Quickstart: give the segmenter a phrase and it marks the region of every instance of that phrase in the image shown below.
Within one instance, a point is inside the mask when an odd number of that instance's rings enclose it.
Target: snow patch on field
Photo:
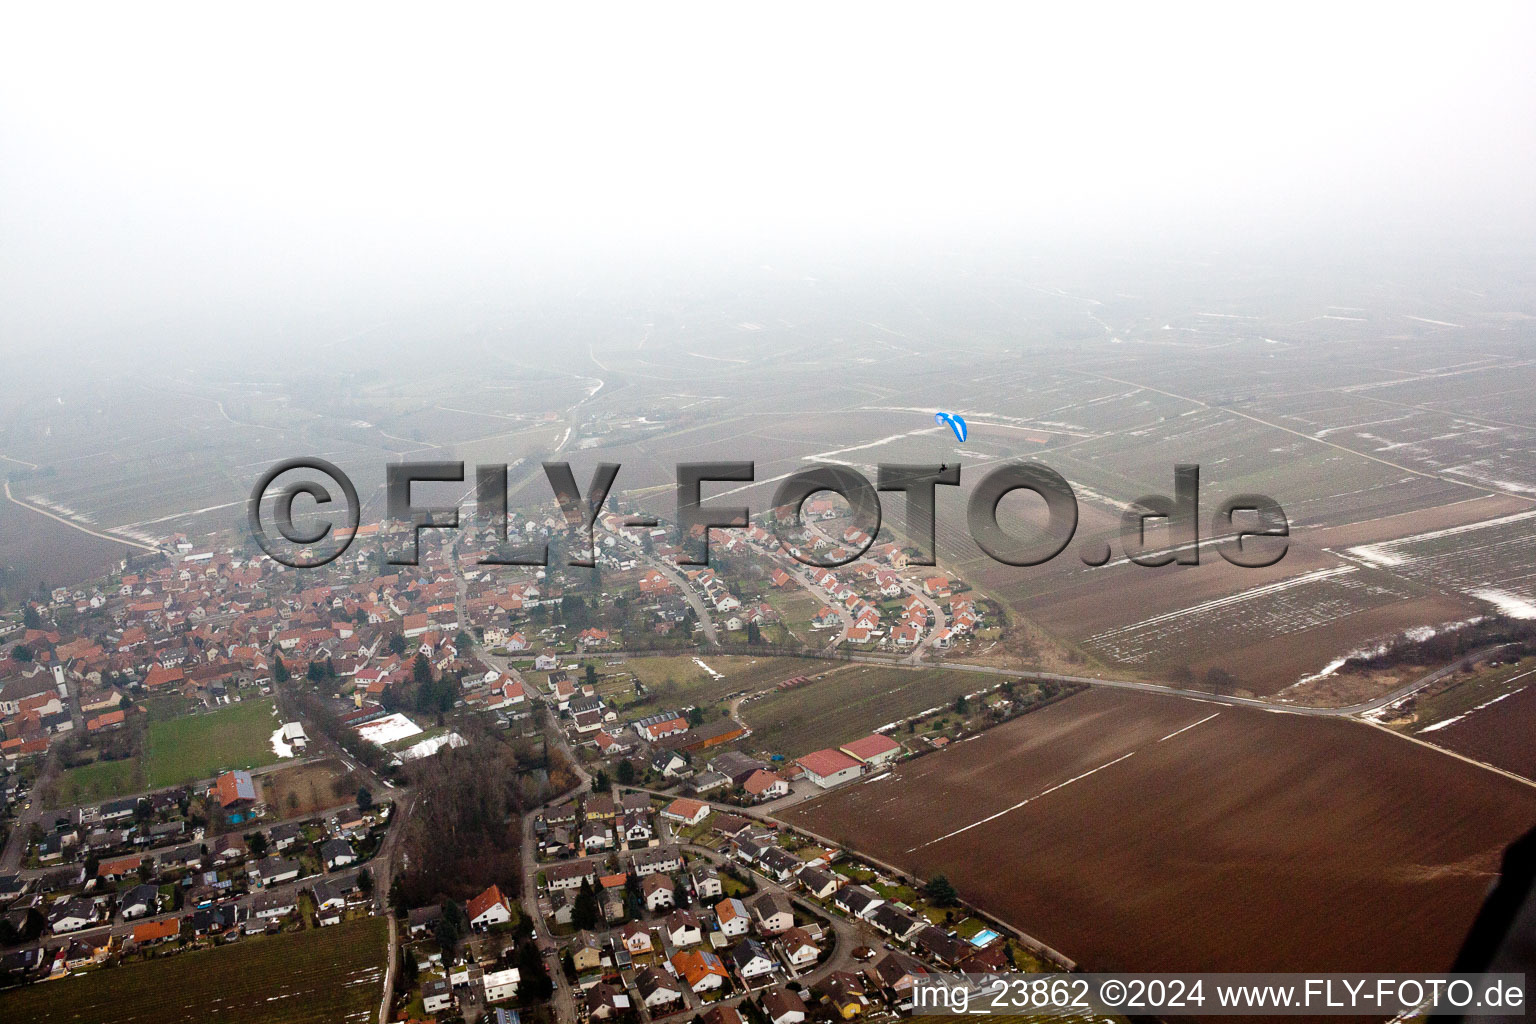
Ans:
[[[1347,565],[1305,572],[1292,577],[1147,618],[1138,622],[1105,631],[1088,638],[1090,643],[1102,641],[1193,615],[1197,616],[1215,609],[1264,597],[1269,597],[1300,586],[1357,572],[1357,566]]]
[[[1443,729],[1467,718],[1474,713],[1499,702],[1519,691],[1518,690],[1502,694],[1461,714],[1434,724],[1420,730],[1420,735]]]
[[[713,669],[698,657],[694,657],[692,661],[715,680],[719,680],[724,678],[723,674]]]
[[[444,734],[426,739],[400,752],[399,756],[402,760],[409,761],[431,756],[445,747],[456,748],[464,746],[466,742],[460,735],[454,732]]]
[[[276,756],[280,758],[292,758],[294,755],[292,747],[286,742],[284,734],[285,730],[283,726],[279,726],[272,734],[270,738],[270,744]]]
[[[366,723],[357,727],[359,734],[366,740],[380,746],[384,746],[399,740],[420,734],[423,730],[403,714],[395,713],[383,718]]]
[[[1407,564],[1413,558],[1398,551],[1401,547],[1525,521],[1536,517],[1536,509],[1472,523],[1425,532],[1394,540],[1346,548],[1344,553],[1373,567],[1384,568]]]
[[[1347,662],[1350,655],[1334,659],[1317,672],[1306,675],[1300,678],[1293,686],[1300,686],[1326,678],[1339,670]]]
[[[1536,604],[1525,598],[1500,590],[1489,588],[1483,588],[1470,591],[1472,596],[1491,603],[1504,615],[1513,619],[1536,619]]]
[[[1360,561],[1374,568],[1387,568],[1403,564],[1408,560],[1403,556],[1388,549],[1390,544],[1369,544],[1346,549],[1348,553]]]

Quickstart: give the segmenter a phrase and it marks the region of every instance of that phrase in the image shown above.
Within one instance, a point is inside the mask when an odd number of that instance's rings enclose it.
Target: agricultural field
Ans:
[[[818,749],[849,742],[887,724],[953,703],[959,695],[973,693],[996,684],[997,678],[959,670],[919,669],[846,664],[807,685],[775,692],[743,704],[739,715],[754,732],[746,742],[755,748],[796,756]]]
[[[1527,510],[1481,522],[1435,530],[1390,542],[1352,546],[1343,553],[1351,559],[1426,585],[1459,592],[1485,602],[1494,609],[1521,617],[1536,615],[1536,537],[1531,529],[1536,510]]]
[[[1475,673],[1457,675],[1445,684],[1437,686],[1399,710],[1406,713],[1400,721],[1387,721],[1390,726],[1407,731],[1423,740],[1536,781],[1536,702],[1536,659],[1528,658],[1514,663],[1480,667]]]
[[[1536,779],[1536,688],[1528,685],[1495,698],[1457,718],[1450,719],[1417,733],[1420,738],[1479,761],[1510,771],[1529,779]]]
[[[993,729],[978,738],[906,764],[879,781],[856,784],[785,811],[786,819],[925,877],[945,872],[964,897],[1093,969],[1176,970],[1195,963],[1212,970],[1436,971],[1449,965],[1498,867],[1503,848],[1536,819],[1536,788],[1354,722],[1215,706],[1177,698],[1095,689]]]
[[[387,928],[383,918],[365,918],[330,927],[281,936],[247,938],[231,946],[167,956],[0,993],[0,1017],[46,1024],[53,1022],[112,1021],[116,1024],[202,1024],[213,1019],[223,1024],[327,1024],[367,1021],[377,1011],[382,994]]]
[[[211,777],[227,769],[256,767],[272,763],[278,759],[270,744],[270,737],[277,724],[272,699],[242,701],[215,711],[150,722],[147,759],[148,788],[162,788]]]

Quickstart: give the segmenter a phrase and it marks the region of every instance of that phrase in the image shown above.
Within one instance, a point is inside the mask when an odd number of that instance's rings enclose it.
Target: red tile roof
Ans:
[[[858,766],[859,762],[838,750],[829,748],[811,753],[797,759],[797,763],[814,775],[825,777],[845,769]]]
[[[839,748],[844,752],[862,761],[866,761],[882,754],[900,750],[900,744],[886,736],[879,734],[872,734]]]
[[[493,885],[471,900],[467,908],[468,917],[473,921],[492,907],[498,904],[506,906],[506,900],[497,886]]]

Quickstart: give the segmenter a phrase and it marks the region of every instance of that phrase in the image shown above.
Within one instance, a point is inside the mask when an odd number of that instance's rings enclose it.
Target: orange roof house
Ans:
[[[492,885],[469,902],[466,911],[472,925],[477,926],[507,921],[511,918],[510,904],[506,897],[501,893],[498,886]]]
[[[249,806],[255,802],[256,796],[254,782],[249,772],[237,770],[224,773],[216,781],[214,789],[222,807],[227,810]]]
[[[160,921],[144,923],[135,927],[132,933],[132,941],[138,945],[143,945],[163,941],[178,936],[180,931],[180,920],[176,918],[170,918]]]
[[[159,687],[177,684],[184,681],[185,676],[180,668],[167,669],[157,664],[150,667],[144,679],[144,686],[153,689]]]

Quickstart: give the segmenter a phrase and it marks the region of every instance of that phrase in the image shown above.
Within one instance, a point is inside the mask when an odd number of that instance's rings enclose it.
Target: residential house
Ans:
[[[550,891],[557,891],[563,889],[579,889],[583,881],[592,884],[596,881],[596,863],[587,859],[554,864],[546,869],[547,886]]]
[[[713,908],[722,934],[728,937],[745,936],[750,928],[751,920],[746,907],[738,898],[726,898],[719,901]]]
[[[660,812],[664,818],[690,826],[700,824],[710,813],[709,805],[700,801],[684,797],[678,797]]]
[[[840,877],[830,872],[814,866],[808,866],[801,869],[797,874],[798,881],[811,895],[819,899],[825,899],[831,896],[842,883]]]
[[[932,969],[916,958],[899,951],[891,951],[865,971],[866,976],[874,985],[897,999],[903,998],[911,992],[917,978],[932,973]]]
[[[425,907],[413,908],[408,911],[407,921],[409,934],[413,938],[418,938],[426,936],[432,933],[438,920],[442,919],[442,909],[440,905],[431,905]]]
[[[484,998],[487,1003],[494,1003],[516,998],[519,980],[519,969],[510,968],[487,973],[483,976]]]
[[[683,868],[683,857],[676,847],[653,847],[630,852],[627,859],[631,872],[640,877],[658,873],[669,873],[679,871]]]
[[[798,969],[804,968],[815,963],[821,952],[820,947],[804,928],[792,927],[782,933],[779,939],[779,946],[790,965]]]
[[[723,895],[723,886],[717,869],[711,865],[704,863],[693,868],[690,874],[697,896],[701,901],[714,898]]]
[[[764,947],[754,939],[747,938],[735,946],[731,952],[731,960],[738,976],[742,981],[750,986],[752,981],[772,975],[776,968],[776,962]]]
[[[319,850],[321,858],[327,870],[332,870],[354,863],[356,859],[355,851],[348,840],[337,838],[327,840],[321,844]]]
[[[758,931],[766,935],[777,935],[790,929],[795,925],[792,902],[785,894],[775,891],[761,892],[751,900],[751,909]]]
[[[665,926],[669,939],[674,946],[683,947],[699,944],[702,940],[702,929],[698,916],[688,909],[675,909],[665,920]]]
[[[580,931],[569,947],[574,964],[579,974],[595,970],[601,965],[602,947],[596,935],[588,931]]]
[[[668,973],[655,967],[646,967],[635,975],[635,986],[645,1007],[652,1012],[678,1003],[682,998],[682,991],[676,986],[680,983]]]
[[[496,885],[492,885],[469,902],[466,911],[472,927],[476,930],[483,930],[493,925],[511,921],[511,910],[509,902]]]
[[[792,878],[803,863],[797,856],[777,845],[766,847],[757,858],[758,868],[779,882],[785,882]]]
[[[448,981],[442,978],[433,978],[424,982],[422,989],[423,1001],[423,1008],[426,1013],[434,1015],[448,1012],[453,1008],[455,998]]]
[[[347,901],[347,893],[356,886],[337,878],[325,878],[316,882],[311,891],[315,901],[316,919],[320,926],[339,924]]]
[[[268,851],[281,851],[289,848],[302,839],[304,835],[303,827],[297,823],[284,823],[273,826],[268,832]]]
[[[49,918],[50,931],[54,934],[62,934],[82,929],[96,922],[100,917],[98,909],[93,901],[86,899],[69,899],[56,906]]]
[[[606,1021],[630,1013],[631,1003],[627,991],[621,986],[614,986],[604,982],[599,982],[587,990],[584,1002],[589,1021]]]
[[[834,971],[812,988],[813,993],[830,1008],[835,1015],[845,1020],[861,1016],[869,1004],[860,975],[847,971]]]
[[[647,843],[653,839],[654,831],[649,815],[643,811],[625,811],[622,822],[622,835],[627,844],[632,845],[643,843]]]
[[[580,834],[580,840],[583,851],[588,854],[612,848],[615,844],[613,828],[607,822],[589,819],[582,826]]]
[[[641,884],[643,899],[648,910],[654,912],[675,905],[675,886],[669,875],[662,873],[656,873],[643,877]]]
[[[789,785],[784,779],[775,773],[763,770],[756,770],[742,784],[743,789],[755,803],[778,798],[789,794]]]
[[[268,887],[297,879],[302,868],[298,861],[274,856],[269,856],[251,867],[248,872],[257,879],[262,887]]]
[[[649,930],[643,922],[636,921],[622,927],[618,933],[618,939],[628,953],[632,956],[649,954],[654,951],[655,945]]]
[[[868,920],[884,901],[877,893],[863,885],[848,884],[844,886],[835,893],[832,899],[834,905],[849,915]]]
[[[968,944],[937,927],[931,925],[922,929],[913,937],[912,941],[917,954],[927,959],[935,961],[944,966],[952,966],[957,964],[967,956],[970,950]]]
[[[123,893],[119,901],[119,910],[123,919],[128,920],[152,914],[158,910],[159,892],[155,885],[141,884],[132,887]]]
[[[146,922],[135,926],[131,934],[132,943],[139,947],[157,944],[180,936],[181,920],[173,917],[157,921]]]
[[[258,812],[256,787],[251,775],[248,771],[238,770],[224,773],[217,778],[211,794],[217,798],[228,822],[237,824],[253,816]]]
[[[765,991],[759,1001],[761,1008],[771,1024],[803,1024],[807,1015],[806,1005],[797,992],[790,989],[785,985],[778,985]]]
[[[708,951],[679,951],[673,955],[670,961],[678,977],[696,994],[719,990],[728,978],[727,968],[718,956]]]
[[[869,917],[870,923],[876,928],[898,941],[906,941],[927,926],[928,922],[897,908],[894,904],[886,903],[876,909]]]
[[[684,774],[688,767],[688,762],[681,754],[674,750],[664,750],[656,753],[651,760],[651,768],[657,773],[666,778],[677,778]]]
[[[269,921],[281,919],[291,913],[297,908],[293,899],[289,897],[283,897],[269,893],[263,893],[256,896],[251,905],[251,916],[261,921]]]

